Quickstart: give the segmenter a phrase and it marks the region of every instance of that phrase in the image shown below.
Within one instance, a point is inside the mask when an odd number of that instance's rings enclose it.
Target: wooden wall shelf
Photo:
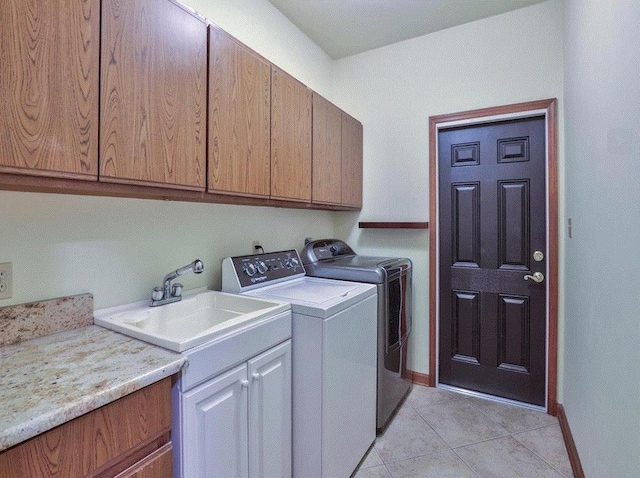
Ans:
[[[428,229],[428,222],[359,222],[359,227],[363,229],[368,228],[395,229]]]

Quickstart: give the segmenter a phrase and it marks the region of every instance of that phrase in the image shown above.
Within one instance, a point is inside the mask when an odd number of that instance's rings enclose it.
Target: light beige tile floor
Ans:
[[[414,385],[413,389],[386,430],[376,441],[354,476],[358,478],[379,477],[389,478],[408,477],[467,477],[474,478],[494,477],[498,478],[537,477],[571,478],[573,475],[557,419],[547,414],[518,407],[466,396],[445,390]]]

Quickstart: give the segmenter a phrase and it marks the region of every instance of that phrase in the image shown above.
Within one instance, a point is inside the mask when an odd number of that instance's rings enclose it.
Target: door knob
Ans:
[[[537,283],[541,283],[544,279],[544,275],[540,272],[536,272],[532,275],[525,275],[524,278],[525,280],[529,280],[530,279]]]

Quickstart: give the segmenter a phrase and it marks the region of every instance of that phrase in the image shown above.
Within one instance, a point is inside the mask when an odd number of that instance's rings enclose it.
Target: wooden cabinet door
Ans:
[[[227,372],[184,394],[183,401],[182,451],[183,461],[183,475],[192,478],[223,477],[248,477],[248,463],[247,386],[247,365],[244,364]]]
[[[1,0],[0,6],[0,102],[2,109],[0,116],[0,172],[96,180],[98,168],[98,106],[99,26],[100,4],[98,0],[77,0],[64,2],[49,0],[30,2],[23,0]]]
[[[102,0],[100,180],[200,190],[205,188],[206,121],[207,29],[203,21],[170,1],[138,0]]]
[[[210,26],[209,101],[209,119],[208,190],[217,193],[264,197],[268,197],[270,192],[270,136],[271,72],[269,63],[247,47],[239,43],[217,27]]]
[[[272,66],[271,127],[271,197],[294,201],[309,202],[311,198],[311,143],[312,135],[311,131],[312,123],[311,111],[312,105],[312,92],[306,86],[275,66]]]
[[[61,477],[114,476],[126,469],[136,469],[138,463],[158,455],[154,452],[170,445],[169,437],[171,426],[171,377],[162,380],[45,432],[0,453],[0,477]],[[171,472],[157,474],[158,477],[171,476]]]
[[[249,400],[249,475],[253,477],[277,476],[281,477],[290,476],[292,463],[291,448],[292,431],[291,424],[291,341],[289,340],[248,361],[248,369],[250,385]]]
[[[172,455],[173,451],[171,443],[167,443],[146,457],[135,465],[116,476],[116,478],[173,478],[173,462]]]
[[[363,129],[361,123],[346,113],[342,113],[342,204],[362,208],[363,168]]]
[[[313,146],[312,203],[340,204],[342,191],[342,149],[341,141],[342,135],[342,110],[314,92],[313,97]]]

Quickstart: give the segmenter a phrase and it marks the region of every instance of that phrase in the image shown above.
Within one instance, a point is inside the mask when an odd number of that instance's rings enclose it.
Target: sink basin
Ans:
[[[214,291],[204,291],[183,297],[181,301],[157,307],[148,307],[149,300],[101,310],[94,312],[95,324],[177,352],[182,352],[201,344],[251,326],[289,309],[289,304]]]

